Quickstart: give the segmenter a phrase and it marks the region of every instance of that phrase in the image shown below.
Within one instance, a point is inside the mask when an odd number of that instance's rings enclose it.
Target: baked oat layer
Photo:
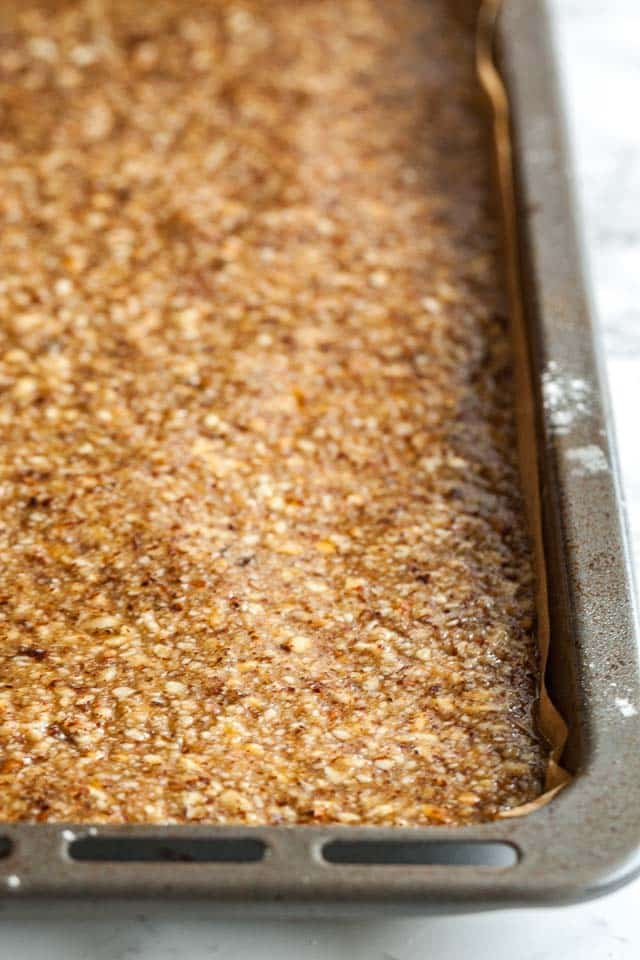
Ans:
[[[471,34],[457,22],[450,0],[21,0],[0,10],[1,591],[1,818],[67,821],[431,824],[484,821],[539,794],[545,754],[531,720],[537,681],[532,572],[517,476],[508,339],[483,123],[473,74]]]

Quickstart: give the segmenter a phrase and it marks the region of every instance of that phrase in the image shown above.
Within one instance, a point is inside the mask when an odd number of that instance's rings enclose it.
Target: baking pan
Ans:
[[[550,644],[545,681],[552,699],[568,723],[568,735],[562,761],[572,780],[546,804],[534,804],[530,813],[477,826],[416,828],[137,826],[127,827],[18,823],[0,826],[0,893],[7,897],[160,897],[204,899],[219,910],[292,915],[365,911],[429,912],[574,902],[608,892],[640,872],[640,684],[628,556],[619,511],[618,476],[609,431],[609,413],[600,384],[588,303],[583,282],[545,4],[543,0],[506,0],[496,32],[499,66],[508,95],[512,133],[500,150],[506,233],[523,324],[522,359],[531,388],[521,410],[532,431],[548,602]]]

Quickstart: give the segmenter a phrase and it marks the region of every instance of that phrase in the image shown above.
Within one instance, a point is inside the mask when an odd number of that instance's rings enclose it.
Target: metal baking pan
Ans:
[[[224,911],[306,914],[392,910],[409,913],[568,903],[609,892],[640,871],[640,682],[628,559],[620,517],[617,471],[609,433],[609,412],[600,385],[588,304],[583,282],[544,0],[507,0],[498,25],[499,61],[511,108],[516,197],[515,218],[538,460],[542,534],[549,594],[550,646],[546,685],[570,727],[562,764],[573,774],[572,782],[547,804],[526,815],[472,827],[447,828],[285,827],[246,828],[197,826],[127,827],[17,823],[0,826],[0,892],[7,897],[151,897],[204,899]]]

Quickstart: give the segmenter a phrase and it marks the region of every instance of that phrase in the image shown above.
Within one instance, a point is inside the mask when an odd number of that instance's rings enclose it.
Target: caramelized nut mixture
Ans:
[[[498,263],[498,229],[490,198],[487,144],[473,71],[473,40],[445,0],[21,0],[0,10],[0,552],[3,562],[0,602],[0,818],[56,821],[431,824],[484,821],[539,794],[545,753],[532,724],[538,673],[531,564],[517,474],[505,298]]]

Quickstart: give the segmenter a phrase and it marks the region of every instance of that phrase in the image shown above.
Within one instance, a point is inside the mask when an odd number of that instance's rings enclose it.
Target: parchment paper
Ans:
[[[528,814],[546,804],[571,780],[571,776],[559,763],[567,736],[567,724],[549,697],[544,678],[548,656],[550,637],[546,568],[544,560],[540,502],[540,480],[535,423],[534,396],[532,387],[522,294],[521,269],[519,258],[508,95],[494,58],[495,27],[502,0],[483,0],[478,15],[476,41],[476,63],[479,79],[490,105],[495,156],[495,162],[504,238],[506,280],[512,327],[515,399],[518,433],[519,459],[526,511],[533,545],[536,579],[537,635],[539,650],[540,686],[537,707],[536,726],[549,748],[543,793],[532,801],[504,812],[501,817],[513,817]]]

